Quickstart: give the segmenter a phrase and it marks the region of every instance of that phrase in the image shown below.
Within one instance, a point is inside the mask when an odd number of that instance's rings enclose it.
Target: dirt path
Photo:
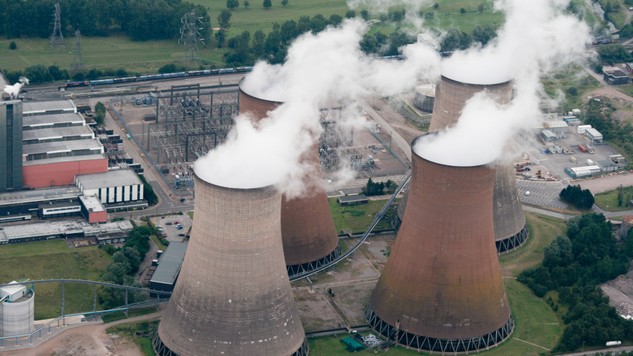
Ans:
[[[4,352],[0,352],[1,356],[53,356],[97,355],[104,356],[144,356],[136,344],[128,340],[117,335],[107,334],[106,329],[116,325],[156,319],[160,318],[162,312],[156,312],[149,314],[125,319],[106,324],[95,324],[71,328],[64,331],[34,348]]]

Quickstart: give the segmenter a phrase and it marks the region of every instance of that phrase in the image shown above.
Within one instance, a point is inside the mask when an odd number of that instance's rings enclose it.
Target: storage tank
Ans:
[[[289,274],[294,274],[315,269],[337,258],[340,252],[338,246],[339,239],[329,207],[326,191],[314,184],[309,184],[313,189],[301,197],[293,199],[287,199],[285,194],[282,198],[281,221],[284,255]],[[240,114],[248,113],[256,120],[260,120],[266,117],[268,112],[273,110],[283,102],[249,94],[244,87],[244,80],[241,80],[239,88]],[[314,148],[305,154],[305,161],[309,161],[314,165],[320,167],[318,149],[315,142]],[[317,179],[323,179],[322,174],[311,177]],[[322,172],[319,167],[318,172]]]
[[[503,285],[501,271],[494,243],[494,232],[492,208],[494,179],[494,170],[481,162],[471,166],[453,166],[431,161],[413,151],[412,176],[404,218],[385,268],[373,292],[365,313],[371,327],[384,336],[404,346],[418,350],[448,353],[469,352],[490,348],[507,339],[513,330],[514,324]]]
[[[425,84],[417,87],[414,99],[414,106],[419,109],[423,111],[428,113],[432,113],[435,99],[435,84]]]
[[[272,186],[245,188],[233,188],[218,185],[203,179],[195,172],[195,191],[194,218],[189,244],[175,288],[159,325],[157,335],[154,339],[154,350],[160,355],[307,355],[308,349],[304,332],[294,301],[283,257],[280,220],[281,210],[281,194]]]
[[[34,290],[13,282],[0,288],[0,336],[4,337],[8,336],[28,334],[34,331]]]
[[[478,92],[485,91],[500,104],[507,104],[512,100],[512,80],[493,80],[470,83],[449,78],[446,74],[441,76],[436,91],[435,103],[429,129],[430,132],[443,130],[456,124],[467,101]],[[509,163],[507,167],[500,167],[496,170],[494,199],[495,245],[499,253],[508,252],[522,245],[528,239],[528,234],[525,216],[523,212],[516,185],[514,172]],[[401,221],[404,213],[399,210],[398,215]]]

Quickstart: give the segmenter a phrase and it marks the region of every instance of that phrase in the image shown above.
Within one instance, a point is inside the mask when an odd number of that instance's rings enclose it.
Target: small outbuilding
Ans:
[[[367,204],[368,202],[368,197],[363,194],[359,194],[357,195],[349,195],[338,197],[338,203],[342,206],[349,206],[354,205]]]

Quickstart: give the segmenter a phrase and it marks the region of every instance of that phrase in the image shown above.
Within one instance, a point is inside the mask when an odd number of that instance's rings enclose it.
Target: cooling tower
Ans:
[[[338,242],[339,242],[334,223],[329,207],[326,192],[320,188],[315,188],[302,197],[291,199],[282,198],[281,220],[284,255],[289,274],[295,274],[300,272],[314,269],[328,263],[339,256]],[[264,118],[268,112],[276,108],[281,102],[256,97],[245,92],[241,81],[239,91],[240,113],[249,113],[257,120]],[[306,154],[306,159],[315,165],[320,166],[316,144],[314,149]]]
[[[175,288],[158,328],[158,337],[154,339],[155,352],[160,355],[306,355],[308,351],[303,328],[294,301],[283,258],[280,220],[281,194],[271,186],[249,189],[238,189],[222,187],[206,181],[195,175],[195,191],[194,220],[189,244]]]
[[[494,179],[494,170],[486,166],[449,166],[432,162],[413,152],[412,175],[404,218],[385,268],[375,288],[366,311],[366,316],[371,326],[383,335],[407,347],[422,350],[453,353],[479,350],[497,345],[510,335],[514,326],[502,281],[501,271],[494,243],[494,233],[492,207]]]
[[[509,167],[500,167],[496,170],[494,200],[495,244],[499,253],[510,251],[521,245],[528,237],[526,221],[516,187],[515,177],[513,169]],[[456,124],[459,118],[467,100],[477,93],[485,90],[501,104],[509,103],[512,97],[512,84],[510,80],[498,83],[488,83],[480,84],[464,83],[442,76],[437,86],[434,107],[429,131],[439,131]],[[398,215],[402,221],[403,215],[399,209]],[[403,199],[401,204],[405,204],[407,200]]]

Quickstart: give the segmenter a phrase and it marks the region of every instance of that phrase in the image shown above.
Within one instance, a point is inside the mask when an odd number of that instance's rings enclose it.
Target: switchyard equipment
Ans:
[[[431,132],[443,130],[456,125],[467,101],[479,92],[485,92],[497,102],[502,105],[507,104],[512,100],[513,90],[512,80],[493,82],[469,83],[442,75],[437,86],[434,107],[429,130]],[[505,167],[500,162],[496,171],[494,199],[495,245],[499,253],[511,251],[522,245],[528,238],[526,219],[523,212],[516,185],[514,170],[509,165]],[[397,211],[401,222],[406,205]],[[407,198],[402,204],[409,203]],[[397,220],[396,226],[400,224]]]
[[[154,339],[155,352],[160,355],[307,355],[308,351],[305,335],[294,300],[284,262],[281,233],[281,194],[272,186],[245,188],[234,188],[217,185],[195,174],[195,191],[194,218],[189,245],[173,294],[159,324],[157,335]]]
[[[326,191],[317,184],[310,184],[313,188],[304,196],[293,199],[282,198],[281,221],[284,255],[289,274],[295,274],[311,270],[327,264],[337,258],[340,253],[338,236],[336,232],[334,222],[330,212]],[[274,110],[282,102],[261,98],[246,92],[241,83],[239,89],[240,113],[244,114],[249,113],[254,120],[260,120],[266,117],[268,112]],[[309,162],[315,165],[319,165],[318,149],[316,145],[311,151],[305,154],[305,162]],[[322,178],[320,173],[315,179]]]
[[[233,128],[233,118],[238,112],[239,105],[237,89],[233,88],[206,87],[197,84],[173,86],[166,92],[154,93],[156,122],[143,123],[142,143],[150,158],[155,164],[159,172],[177,174],[180,178],[193,176],[191,167],[194,161],[224,141],[228,133]]]
[[[370,326],[387,338],[407,347],[427,351],[447,353],[468,352],[490,348],[507,339],[513,330],[514,324],[502,280],[501,270],[494,244],[493,199],[494,169],[485,165],[490,162],[477,162],[470,166],[452,166],[432,161],[413,151],[412,174],[407,205],[402,223],[387,263],[371,297],[365,313]],[[422,139],[414,140],[414,145]]]

